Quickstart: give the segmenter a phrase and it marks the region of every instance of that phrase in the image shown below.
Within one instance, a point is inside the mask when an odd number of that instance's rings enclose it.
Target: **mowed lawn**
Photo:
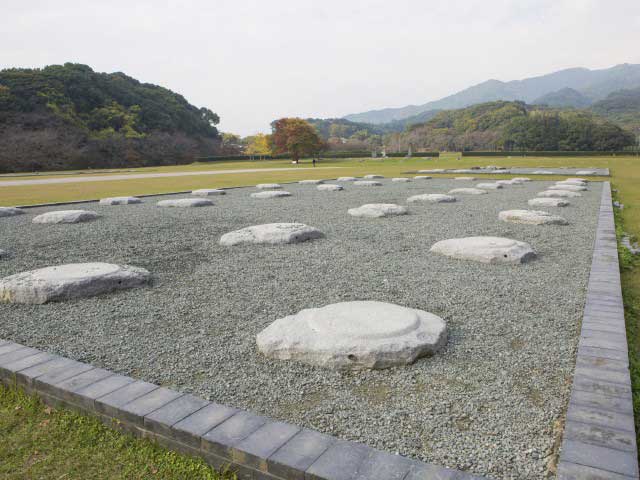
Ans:
[[[145,440],[140,440],[105,427],[97,420],[68,411],[47,408],[37,400],[11,388],[0,387],[0,479],[47,478],[73,479],[96,478],[196,478],[219,479],[233,478],[231,474],[214,472],[200,460],[186,457],[168,451]],[[640,157],[464,157],[459,160],[457,155],[444,155],[438,159],[358,159],[321,161],[318,165],[329,169],[194,176],[14,187],[0,187],[0,205],[20,205],[99,198],[107,196],[163,193],[196,189],[253,185],[266,182],[286,182],[309,178],[332,178],[349,175],[360,176],[370,172],[389,176],[402,176],[405,171],[434,168],[464,168],[488,165],[535,167],[610,167],[612,187],[618,191],[615,195],[626,208],[616,213],[618,234],[625,230],[633,236],[640,236]],[[622,248],[620,253],[637,432],[640,426],[640,335],[637,330],[640,319],[640,262]],[[175,167],[152,167],[135,171],[153,173],[157,172],[290,167],[291,163],[282,161],[244,162],[204,163]],[[565,177],[525,175],[545,180],[558,179]],[[0,180],[39,178],[46,176],[8,178],[0,175]],[[491,175],[490,178],[509,178],[514,175]],[[309,162],[305,161],[299,166],[310,167]]]

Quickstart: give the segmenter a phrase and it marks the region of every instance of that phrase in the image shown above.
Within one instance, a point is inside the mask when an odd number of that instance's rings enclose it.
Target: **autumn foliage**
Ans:
[[[296,164],[302,156],[318,154],[323,148],[324,144],[317,131],[311,124],[304,120],[299,118],[283,118],[273,122],[272,127],[273,132],[271,138],[272,147],[275,153],[289,153]]]

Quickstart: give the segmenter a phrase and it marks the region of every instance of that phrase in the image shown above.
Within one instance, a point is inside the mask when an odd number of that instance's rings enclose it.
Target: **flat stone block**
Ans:
[[[613,449],[636,452],[635,432],[631,432],[624,430],[619,430],[603,426],[584,423],[569,420],[565,423],[564,438],[581,442],[588,444],[601,446]]]
[[[574,403],[570,403],[567,412],[566,418],[571,421],[611,428],[626,431],[635,434],[634,421],[633,415],[626,414],[609,410],[578,405]]]
[[[588,355],[598,357],[602,357],[623,362],[628,364],[628,355],[626,351],[615,350],[603,348],[587,346],[580,344],[578,350],[578,355]]]
[[[300,427],[295,426],[284,422],[268,422],[243,440],[232,449],[232,460],[236,463],[247,465],[258,470],[265,471],[269,471],[266,459],[270,456],[300,431]]]
[[[306,473],[305,479],[312,480],[323,480],[327,479],[336,480],[351,480],[356,475],[361,464],[371,455],[372,449],[362,444],[344,441],[339,441],[335,443],[310,466]]]
[[[268,458],[268,471],[273,474],[280,477],[295,480],[304,480],[304,472],[337,440],[333,437],[308,429],[302,429],[299,433],[292,438],[272,455]]]
[[[614,370],[623,372],[629,375],[628,363],[627,362],[610,359],[605,357],[578,355],[576,361],[576,367],[589,368],[597,368],[609,370]]]
[[[58,383],[94,368],[92,365],[74,361],[71,364],[60,370],[42,375],[34,380],[34,386],[38,391],[47,393],[53,395],[57,395],[59,390],[54,385]]]
[[[0,370],[5,365],[16,361],[26,357],[41,353],[39,350],[33,348],[27,347],[22,347],[22,348],[14,350],[10,352],[0,355]]]
[[[45,352],[41,352],[34,355],[27,356],[16,360],[0,364],[0,378],[13,378],[15,375],[15,379],[18,380],[17,373],[18,372],[25,369],[39,364],[48,362],[57,357],[56,356]]]
[[[67,358],[55,356],[55,357],[46,362],[35,365],[16,372],[16,376],[18,383],[26,385],[31,389],[34,385],[34,381],[36,378],[46,374],[55,374],[56,372],[60,372],[73,365],[74,361]]]
[[[211,403],[207,401],[189,394],[185,394],[145,416],[144,421],[144,426],[151,431],[157,433],[167,436],[172,436],[172,431],[171,426],[210,404]]]
[[[632,477],[615,473],[610,471],[600,469],[577,464],[563,461],[561,461],[558,466],[557,473],[557,480],[630,480]]]
[[[144,425],[144,416],[151,413],[183,395],[184,394],[162,387],[158,387],[139,397],[123,405],[120,409],[118,418],[141,427]]]
[[[183,443],[200,449],[202,435],[211,430],[238,412],[238,409],[214,403],[212,403],[186,417],[172,426],[175,438]]]
[[[561,458],[564,461],[606,470],[625,475],[638,477],[638,467],[637,458],[635,452],[617,450],[600,446],[592,445],[569,439],[564,439],[562,446]]]
[[[76,393],[78,391],[90,385],[114,375],[112,372],[98,368],[94,368],[64,380],[55,384],[54,386],[57,391],[57,395],[61,398],[72,403],[76,403],[81,396]]]
[[[429,464],[424,464],[413,467],[404,479],[405,480],[465,480],[479,479],[483,478],[458,471]]]
[[[231,459],[231,448],[239,443],[262,426],[269,421],[264,417],[258,416],[246,411],[239,411],[225,421],[202,436],[202,449],[209,452]]]
[[[16,343],[10,342],[8,342],[1,346],[0,347],[0,356],[22,348],[24,348],[24,346]]]
[[[127,385],[135,382],[135,380],[129,377],[118,375],[112,375],[83,387],[78,388],[75,392],[80,405],[88,409],[94,409],[94,400],[122,388]]]
[[[121,418],[122,407],[128,403],[159,388],[157,385],[141,381],[135,381],[126,385],[121,388],[105,395],[95,400],[95,407],[98,412],[111,417]]]
[[[594,380],[610,382],[626,386],[630,384],[630,379],[628,371],[609,370],[597,367],[581,367],[576,367],[574,374],[576,376],[580,375]]]
[[[416,462],[407,458],[401,456],[375,450],[373,450],[360,466],[354,480],[403,480]]]

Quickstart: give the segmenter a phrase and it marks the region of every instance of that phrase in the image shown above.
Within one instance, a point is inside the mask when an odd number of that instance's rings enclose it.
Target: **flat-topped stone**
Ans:
[[[380,179],[384,178],[384,176],[375,174],[367,174],[362,178],[370,180],[373,179]]]
[[[377,186],[382,186],[382,183],[376,181],[368,180],[359,180],[352,183],[356,186],[372,187]]]
[[[262,199],[276,198],[283,197],[288,197],[292,194],[283,190],[270,190],[272,191],[255,192],[250,194],[251,198]]]
[[[473,195],[478,195],[485,194],[489,193],[485,190],[480,189],[476,188],[457,188],[450,190],[448,193],[452,195],[456,194]]]
[[[323,237],[323,234],[317,229],[301,223],[273,223],[247,227],[242,229],[224,234],[221,238],[219,244],[226,246],[231,246],[241,244],[287,244],[303,242],[309,240]]]
[[[586,191],[587,187],[586,186],[570,184],[557,184],[548,187],[547,186],[548,190],[560,190],[577,192],[582,191]]]
[[[465,176],[460,176],[458,177],[454,177],[454,180],[461,181],[473,181],[477,179],[475,177]]]
[[[352,177],[347,176],[343,177],[338,177],[336,181],[345,182],[353,182],[357,181],[357,177]]]
[[[489,189],[493,190],[500,189],[504,188],[502,184],[496,183],[480,183],[476,185],[476,188],[483,189]]]
[[[256,336],[258,350],[267,357],[283,360],[292,360],[334,369],[379,369],[410,364],[420,357],[434,354],[445,345],[447,338],[446,323],[440,318],[428,312],[376,301],[355,301],[333,304],[318,308],[305,309],[296,314],[276,320]]]
[[[451,203],[456,201],[456,198],[454,196],[443,194],[420,194],[409,197],[407,200],[408,203],[417,203],[421,202],[436,203]]]
[[[582,197],[582,193],[565,190],[547,190],[537,194],[538,197],[549,198],[571,198]]]
[[[19,208],[13,207],[0,207],[0,218],[3,217],[7,217],[20,215],[25,213],[25,211]]]
[[[0,302],[5,303],[40,304],[52,301],[58,301],[82,297],[89,297],[116,290],[131,288],[147,284],[150,278],[149,272],[145,269],[126,265],[122,266],[108,263],[93,262],[89,263],[63,264],[25,272],[13,275],[0,279]]]
[[[193,191],[192,190],[191,195],[203,197],[212,196],[225,195],[226,191],[222,189],[198,189]]]
[[[567,206],[571,203],[561,198],[536,198],[528,200],[528,206],[539,207],[563,207]]]
[[[498,180],[494,182],[494,183],[505,186],[512,185],[522,185],[524,182],[520,180],[514,179],[503,180],[505,179],[501,180]]]
[[[99,217],[96,212],[84,210],[63,210],[61,211],[54,211],[45,213],[37,216],[32,219],[32,223],[41,224],[71,224],[84,222],[93,220]]]
[[[395,177],[391,179],[392,182],[403,183],[410,182],[411,180],[410,178],[404,177]]]
[[[501,211],[498,216],[500,220],[513,223],[535,225],[564,225],[568,224],[567,220],[562,217],[548,213],[549,212],[532,210],[519,209],[517,210],[511,210]]]
[[[323,183],[324,181],[325,180],[315,179],[305,179],[307,180],[302,180],[298,182],[299,184],[304,185],[318,185]]]
[[[322,191],[341,191],[345,189],[342,186],[333,184],[322,184],[317,186],[317,190]]]
[[[163,208],[189,208],[209,206],[214,204],[209,200],[201,198],[196,199],[192,198],[184,198],[182,199],[176,199],[162,200],[157,202],[157,206]]]
[[[434,178],[431,176],[421,175],[417,175],[413,177],[415,178],[413,179],[420,180],[426,180]]]
[[[263,190],[277,190],[282,189],[282,185],[275,183],[265,183],[263,184],[258,184],[257,183],[256,188]]]
[[[428,169],[426,170],[418,170],[418,173],[443,173],[447,171],[444,169]]]
[[[530,178],[526,177],[515,177],[511,180],[516,180],[520,182],[530,182],[531,180]]]
[[[587,182],[580,180],[575,179],[573,180],[567,180],[559,181],[554,184],[558,185],[572,185],[583,186],[587,186]]]
[[[364,217],[377,218],[395,215],[402,215],[407,214],[407,209],[406,207],[394,204],[366,204],[356,208],[352,208],[348,210],[348,214],[357,217]]]
[[[457,238],[439,241],[431,247],[430,251],[453,258],[491,264],[506,263],[523,263],[535,258],[536,254],[532,247],[527,243],[503,237],[479,236],[471,237]]]
[[[99,204],[102,205],[119,205],[138,204],[142,203],[142,200],[136,197],[132,196],[123,196],[121,197],[111,197],[100,199]]]

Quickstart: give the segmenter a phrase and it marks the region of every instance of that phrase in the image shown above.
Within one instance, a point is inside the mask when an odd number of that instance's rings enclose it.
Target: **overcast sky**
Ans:
[[[605,68],[620,63],[640,63],[640,0],[282,0],[122,1],[60,0],[56,1],[2,0],[0,27],[0,67],[37,67],[68,62],[88,63],[95,71],[121,71],[140,80],[164,86],[179,93],[196,106],[206,106],[221,115],[220,129],[245,135],[268,130],[270,121],[283,116],[332,117],[378,108],[419,104],[434,100],[490,78],[508,81],[571,67]]]

